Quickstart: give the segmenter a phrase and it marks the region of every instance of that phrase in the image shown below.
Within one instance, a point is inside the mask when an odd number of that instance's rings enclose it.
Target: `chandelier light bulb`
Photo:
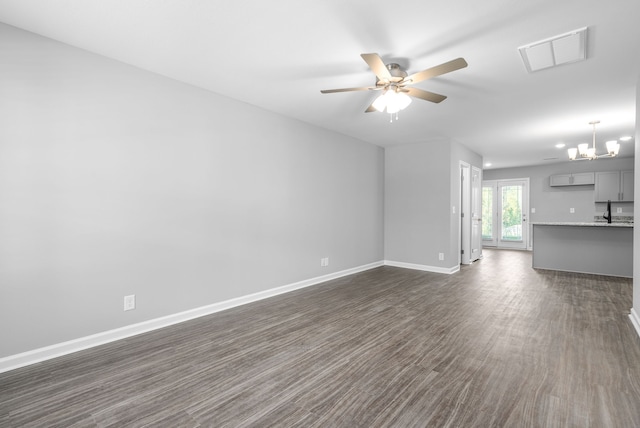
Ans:
[[[620,146],[617,142],[617,140],[606,141],[606,146],[608,154],[613,157],[617,155],[619,151]]]

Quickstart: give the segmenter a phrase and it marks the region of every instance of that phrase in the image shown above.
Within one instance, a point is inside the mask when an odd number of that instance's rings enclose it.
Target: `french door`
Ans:
[[[528,221],[529,189],[529,179],[497,180],[483,181],[482,194],[482,235],[483,245],[505,248],[527,249],[529,245],[529,225]]]

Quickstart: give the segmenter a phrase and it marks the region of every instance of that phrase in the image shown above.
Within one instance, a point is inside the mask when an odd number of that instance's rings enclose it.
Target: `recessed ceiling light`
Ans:
[[[563,148],[565,147],[565,143],[559,143],[554,146],[557,148]]]
[[[489,167],[492,166],[492,163],[488,162],[486,164],[485,162],[485,167]]]
[[[621,137],[620,140],[623,141],[629,141],[633,138],[630,136],[623,136],[625,137]]]

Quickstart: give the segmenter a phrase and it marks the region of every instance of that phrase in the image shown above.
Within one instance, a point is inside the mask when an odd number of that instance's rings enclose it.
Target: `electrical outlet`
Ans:
[[[439,253],[438,257],[440,261],[443,261],[444,259],[444,253]]]
[[[570,208],[569,212],[573,214],[574,212],[575,214],[575,208]]]
[[[129,296],[124,296],[124,311],[127,311],[135,309],[135,295],[127,295]]]
[[[617,211],[615,212],[619,213],[622,213],[622,207],[617,207]]]

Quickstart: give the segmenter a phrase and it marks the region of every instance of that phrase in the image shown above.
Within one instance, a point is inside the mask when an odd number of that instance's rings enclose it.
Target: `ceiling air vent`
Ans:
[[[587,26],[576,30],[527,45],[518,48],[528,73],[564,64],[585,60],[586,56]]]

